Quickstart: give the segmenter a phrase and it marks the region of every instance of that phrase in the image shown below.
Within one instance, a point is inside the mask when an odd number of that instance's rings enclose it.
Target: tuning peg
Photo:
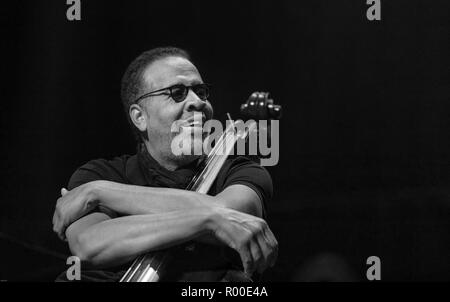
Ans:
[[[269,114],[272,119],[280,119],[282,115],[282,109],[281,105],[276,105],[270,104],[266,107],[268,107]]]
[[[265,119],[279,119],[281,116],[281,105],[275,105],[273,99],[269,98],[269,92],[253,92],[245,103],[241,105],[240,110],[241,113],[245,119],[254,119],[258,120]]]

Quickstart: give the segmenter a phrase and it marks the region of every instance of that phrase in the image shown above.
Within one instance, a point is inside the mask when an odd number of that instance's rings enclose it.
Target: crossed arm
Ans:
[[[141,253],[170,247],[193,239],[214,243],[224,244],[236,250],[240,255],[246,272],[250,274],[255,271],[261,272],[275,263],[277,253],[277,241],[264,220],[260,218],[262,211],[261,202],[258,195],[249,187],[242,185],[231,185],[215,197],[190,191],[166,188],[155,188],[127,185],[106,181],[93,181],[69,191],[62,190],[62,196],[58,199],[53,221],[54,229],[62,239],[67,238],[71,251],[75,255],[97,267],[106,267],[125,263]],[[106,210],[102,212],[88,213],[97,206]],[[123,217],[115,218],[108,210],[118,213]]]

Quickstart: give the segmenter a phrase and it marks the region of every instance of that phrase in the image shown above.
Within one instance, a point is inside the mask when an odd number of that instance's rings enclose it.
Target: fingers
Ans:
[[[274,262],[273,259],[276,259],[277,247],[275,238],[269,239],[265,238],[271,235],[266,236],[266,232],[273,236],[266,222],[262,220],[255,221],[255,223],[252,227],[255,235],[255,246],[259,249],[253,252],[254,260],[257,265],[257,271],[262,274],[269,266],[273,266]]]
[[[78,219],[90,211],[92,211],[99,203],[95,201],[89,201],[86,197],[86,191],[84,186],[79,187],[70,191],[65,188],[61,188],[60,192],[61,196],[57,201],[55,211],[53,218],[53,230],[57,233],[59,237],[63,240],[65,239],[65,233],[66,229],[70,224]]]
[[[61,240],[66,240],[65,236],[64,219],[64,215],[62,214],[63,210],[63,196],[67,194],[69,192],[67,189],[63,188],[61,190],[61,197],[57,199],[55,210],[53,216],[52,223],[53,221],[53,230]]]
[[[256,270],[260,273],[264,272],[268,267],[274,265],[278,254],[278,244],[273,234],[264,220],[255,216],[228,209],[225,212],[218,224],[215,230],[215,236],[230,247],[234,249],[239,253],[245,272],[251,276]]]
[[[224,243],[231,248],[235,250],[239,253],[245,273],[250,277],[254,271],[254,263],[252,253],[252,249],[250,246],[251,241],[248,239],[252,237],[252,233],[245,229],[239,227],[239,231],[236,232],[236,229],[232,228],[231,229],[226,225],[222,228],[216,229],[214,232],[215,237]],[[258,254],[255,252],[256,256]]]
[[[245,271],[250,277],[256,270],[259,273],[263,273],[268,267],[272,267],[277,259],[278,249],[277,242],[269,228],[265,229],[253,230],[249,236],[250,238],[243,241],[244,242],[237,251],[239,252]],[[266,237],[273,237],[270,239],[266,239]],[[265,235],[266,232],[269,235]]]
[[[237,250],[239,254],[244,268],[244,272],[250,277],[253,274],[254,270],[254,263],[252,255],[250,246],[248,244],[244,244],[246,245],[243,245],[238,249]]]
[[[250,242],[250,250],[252,255],[253,265],[253,272],[256,271],[260,273],[262,273],[266,268],[266,261],[263,250],[268,250],[263,248],[262,248],[260,244],[259,243],[259,238],[262,236],[257,236],[256,240]]]
[[[59,223],[60,219],[59,214],[59,202],[60,204],[59,198],[56,203],[55,211],[54,212],[52,221],[53,223],[53,230],[58,236],[59,238]]]
[[[55,211],[53,218],[53,230],[58,236],[61,240],[64,240],[65,238],[65,234],[64,236],[65,231],[63,229],[63,225],[61,215],[60,216],[59,211],[58,207]]]
[[[257,236],[257,240],[258,248],[260,251],[260,255],[261,259],[258,263],[257,272],[262,273],[270,266],[271,262],[271,260],[272,250],[270,246],[268,246],[268,242],[266,241],[264,236],[262,232],[261,235]]]
[[[273,234],[264,220],[259,219],[247,225],[247,229],[242,231],[245,235],[241,237],[238,251],[241,256],[241,259],[246,273],[250,276],[256,271],[259,273],[263,273],[267,268],[273,266],[277,257],[278,251],[278,245]]]
[[[231,248],[235,250],[239,253],[245,273],[250,277],[253,272],[253,260],[251,252],[249,248],[248,242],[244,239],[238,239],[235,237],[237,233],[229,232],[225,229],[217,229],[214,233],[215,237],[224,243]]]
[[[56,232],[58,236],[61,240],[65,240],[66,238],[65,234],[66,228],[62,219],[57,219],[57,222],[54,227],[54,231]]]
[[[63,196],[69,191],[67,189],[63,188],[61,190],[61,196]]]
[[[61,222],[62,222],[61,211],[61,200],[59,199],[58,198],[52,221],[53,225],[53,231],[57,234],[60,239],[65,240],[64,231],[63,233]],[[68,192],[69,191],[65,188],[61,188],[60,193],[61,193],[61,197],[65,196]]]
[[[271,268],[272,267],[274,266],[278,256],[278,243],[274,235],[271,230],[268,227],[263,229],[263,235],[265,240],[270,247],[271,251],[271,252],[268,258],[268,264]]]

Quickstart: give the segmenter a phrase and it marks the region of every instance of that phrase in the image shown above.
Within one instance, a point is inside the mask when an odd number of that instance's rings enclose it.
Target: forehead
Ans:
[[[197,83],[201,83],[202,81],[201,77],[196,67],[187,59],[180,57],[165,57],[167,58],[159,59],[148,66],[143,74],[144,84],[145,82],[150,89],[158,89],[170,86],[176,84],[180,84],[191,85]]]

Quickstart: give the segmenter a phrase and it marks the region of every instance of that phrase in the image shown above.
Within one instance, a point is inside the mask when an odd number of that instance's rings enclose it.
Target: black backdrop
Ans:
[[[275,198],[269,206],[269,222],[281,244],[278,265],[266,274],[266,280],[365,280],[367,256],[375,255],[381,258],[383,280],[450,280],[449,208],[450,204],[449,18],[448,1],[381,1],[381,21],[367,21],[365,0],[305,1],[82,1],[81,21],[68,22],[66,18],[66,0],[46,1],[19,1],[0,8],[2,12],[1,169],[1,280],[50,280],[62,266],[68,250],[51,231],[52,212],[60,190],[77,167],[91,159],[134,152],[135,147],[119,101],[120,78],[129,62],[143,50],[162,45],[175,45],[189,50],[204,79],[214,85],[211,99],[216,117],[223,120],[227,112],[237,116],[239,105],[254,91],[268,91],[285,110],[281,123],[280,160],[278,166],[268,168],[274,180]]]

